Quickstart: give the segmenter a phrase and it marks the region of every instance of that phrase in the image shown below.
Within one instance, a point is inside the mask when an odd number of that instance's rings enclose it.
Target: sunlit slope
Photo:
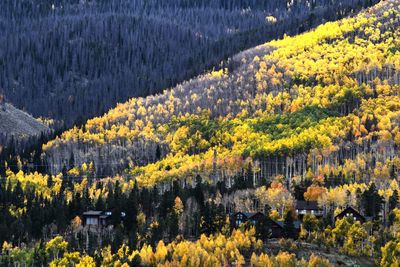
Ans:
[[[166,91],[162,94],[145,98],[135,98],[109,111],[105,116],[92,119],[82,128],[75,128],[63,133],[62,137],[45,144],[46,157],[53,172],[58,172],[65,166],[79,166],[85,162],[93,162],[98,176],[114,174],[128,168],[130,174],[145,185],[178,178],[190,178],[200,174],[205,178],[224,179],[229,183],[231,178],[250,169],[255,181],[259,183],[276,175],[283,175],[288,179],[312,173],[316,175],[333,175],[337,172],[346,173],[347,179],[371,179],[378,175],[397,175],[400,165],[398,155],[400,142],[399,125],[400,110],[399,85],[400,56],[399,5],[397,1],[385,1],[352,18],[325,24],[308,33],[271,42],[239,54],[226,64],[226,68],[197,78]]]

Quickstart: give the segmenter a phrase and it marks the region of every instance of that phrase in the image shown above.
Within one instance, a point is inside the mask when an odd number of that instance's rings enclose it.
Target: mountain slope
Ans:
[[[44,147],[52,172],[59,172],[63,166],[79,166],[85,162],[93,162],[98,176],[114,174],[128,167],[132,176],[147,185],[179,178],[189,180],[199,174],[203,177],[226,181],[229,186],[238,175],[251,177],[253,183],[259,184],[281,174],[288,180],[309,175],[326,176],[330,179],[368,180],[386,176],[397,177],[400,166],[399,152],[400,136],[399,132],[400,114],[399,83],[400,79],[399,6],[395,0],[380,3],[355,17],[325,24],[308,33],[271,42],[244,52],[232,58],[226,68],[191,80],[161,94],[144,98],[134,98],[124,104],[120,104],[105,115],[88,121],[82,128],[71,129]]]
[[[7,103],[3,103],[5,104],[0,104],[0,134],[5,135],[19,137],[37,136],[44,132],[49,131],[49,128],[38,121],[34,118],[28,114],[22,111]]]
[[[291,1],[241,1],[221,0],[171,1],[145,0],[79,1],[73,0],[55,1],[5,0],[0,2],[0,27],[3,33],[0,37],[0,90],[11,103],[37,117],[47,117],[63,121],[69,126],[91,117],[101,115],[116,104],[135,96],[146,96],[177,84],[219,64],[224,59],[242,50],[283,35],[284,33],[293,34],[306,30],[327,20],[333,20],[355,12],[364,6],[373,5],[377,0],[350,1],[346,0],[335,1],[325,0],[311,1],[307,0]]]

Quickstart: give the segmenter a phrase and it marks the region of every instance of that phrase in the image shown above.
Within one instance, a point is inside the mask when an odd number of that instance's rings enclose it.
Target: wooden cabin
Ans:
[[[358,211],[353,208],[349,206],[337,215],[335,217],[335,221],[339,219],[343,219],[345,217],[351,217],[355,220],[353,221],[358,221],[362,223],[364,223],[366,220],[367,219],[358,212]]]
[[[307,214],[314,215],[317,217],[322,217],[323,215],[323,210],[319,207],[317,202],[315,201],[307,201],[297,200],[296,203],[296,207],[295,205],[296,212],[299,218],[302,219],[303,216]]]
[[[85,226],[106,226],[110,224],[110,221],[112,213],[111,212],[103,211],[95,211],[91,210],[86,212],[82,213],[84,227]]]

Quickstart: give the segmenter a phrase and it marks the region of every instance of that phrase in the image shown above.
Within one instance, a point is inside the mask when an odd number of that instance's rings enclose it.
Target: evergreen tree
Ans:
[[[296,235],[296,231],[294,223],[294,219],[291,211],[287,211],[285,214],[284,219],[283,231],[286,238],[294,238]]]
[[[101,211],[105,211],[106,209],[106,205],[104,201],[103,197],[100,196],[97,200],[95,204],[95,210]]]
[[[52,188],[53,184],[54,184],[53,179],[51,175],[49,175],[47,179],[47,186],[48,188]]]
[[[249,188],[254,188],[252,187],[257,186],[253,183],[254,177],[253,167],[250,161],[249,163],[246,170],[246,187]]]
[[[122,219],[121,217],[125,203],[123,194],[122,193],[122,189],[121,189],[119,181],[116,181],[114,189],[113,198],[109,200],[112,202],[110,203],[112,212],[111,218],[112,224],[115,226],[119,226],[117,225],[121,224]]]
[[[138,204],[139,206],[138,199],[138,188],[136,182],[134,187],[129,194],[127,201],[126,208],[126,215],[124,219],[124,223],[125,229],[128,233],[129,239],[129,247],[133,249],[134,248],[136,248],[137,238],[137,226]]]
[[[363,195],[362,196],[362,201],[366,216],[371,216],[375,219],[378,219],[380,211],[381,211],[383,199],[382,198],[378,193],[378,192],[374,183],[372,183],[368,189],[364,191]]]
[[[174,196],[172,191],[169,190],[163,193],[162,199],[158,208],[159,214],[161,218],[167,218],[168,213],[172,210],[174,203]]]
[[[397,190],[394,190],[393,194],[389,199],[389,209],[390,211],[397,207],[399,197],[398,192]]]
[[[179,228],[178,223],[179,225],[179,219],[178,214],[177,214],[173,211],[169,213],[168,220],[168,227],[169,239],[172,240],[179,234]]]
[[[150,240],[150,245],[151,243],[152,247],[156,247],[157,244],[159,240],[161,240],[163,235],[163,231],[162,224],[158,223],[157,221],[153,221],[153,222],[150,227],[151,231]]]
[[[248,185],[246,177],[240,174],[238,174],[234,179],[234,184],[232,190],[242,190],[247,188],[248,186]]]
[[[196,186],[194,190],[194,196],[199,206],[201,212],[202,211],[203,211],[205,207],[205,205],[204,201],[205,201],[203,188],[202,187],[202,180],[201,176],[197,175],[196,180]]]
[[[111,249],[113,253],[117,252],[119,248],[120,248],[123,243],[124,239],[124,231],[121,225],[117,225],[115,228],[113,239],[111,245]]]
[[[151,216],[154,212],[153,208],[154,208],[152,200],[151,192],[146,188],[144,188],[140,190],[140,199],[142,206],[142,210],[146,215],[147,216]]]
[[[208,235],[216,233],[220,231],[222,231],[221,230],[225,223],[225,217],[226,217],[223,206],[221,205],[217,206],[214,201],[207,201],[205,206],[204,211],[202,214],[200,222],[200,232]]]

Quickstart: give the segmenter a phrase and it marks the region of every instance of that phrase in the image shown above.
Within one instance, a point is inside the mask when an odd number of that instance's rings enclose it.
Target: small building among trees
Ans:
[[[248,222],[255,226],[258,233],[257,227],[264,226],[266,227],[261,230],[269,232],[262,235],[269,238],[281,238],[285,237],[292,238],[297,238],[300,231],[300,221],[293,221],[293,217],[290,223],[290,227],[288,227],[286,222],[276,221],[269,218],[265,216],[263,212],[249,213],[241,212],[237,212],[231,215],[231,226],[234,228],[238,228],[243,224]],[[288,232],[286,228],[291,228],[291,231]]]
[[[282,221],[273,221],[272,219],[271,230],[271,238],[289,238],[296,239],[299,237],[300,229],[301,222],[297,220],[292,222],[294,223],[290,226],[284,224],[286,223]],[[287,229],[290,228],[292,229]]]
[[[112,213],[111,212],[103,211],[95,211],[91,210],[86,212],[82,213],[84,227],[85,226],[106,226],[110,224],[110,221]]]
[[[296,212],[298,216],[300,219],[305,215],[307,214],[314,215],[317,217],[322,217],[323,215],[323,210],[319,207],[317,202],[315,201],[307,201],[297,200],[296,203]]]
[[[358,221],[362,223],[364,223],[366,220],[367,219],[358,212],[358,211],[353,208],[349,206],[337,215],[335,217],[335,221],[339,219],[343,219],[345,217],[351,217],[355,220],[353,221]]]
[[[254,213],[249,213],[239,212],[235,212],[231,217],[232,226],[235,228],[240,226],[243,223],[245,223],[249,221],[253,223],[253,224],[258,223],[256,222],[262,219],[263,219],[264,214],[260,212]]]

